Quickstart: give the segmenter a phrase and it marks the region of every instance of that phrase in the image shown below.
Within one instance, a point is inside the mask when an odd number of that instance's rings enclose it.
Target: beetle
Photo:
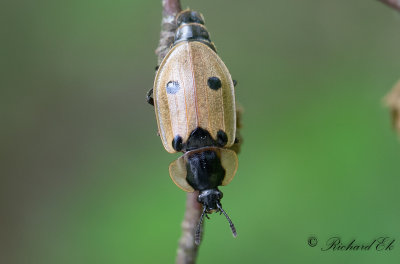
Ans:
[[[147,101],[154,106],[158,127],[158,131],[165,149],[170,153],[183,152],[182,156],[170,164],[169,169],[170,177],[177,186],[187,192],[200,191],[197,199],[203,206],[203,210],[196,228],[195,237],[196,244],[200,244],[201,229],[204,216],[208,217],[209,213],[218,212],[223,213],[229,222],[233,235],[237,236],[236,229],[230,218],[222,208],[221,201],[223,194],[217,187],[226,185],[234,178],[238,165],[238,159],[236,153],[228,148],[237,143],[236,132],[236,112],[234,88],[236,84],[222,60],[218,56],[214,45],[204,24],[204,17],[198,12],[187,9],[179,13],[176,17],[176,30],[173,44],[157,69],[153,88],[147,94]]]

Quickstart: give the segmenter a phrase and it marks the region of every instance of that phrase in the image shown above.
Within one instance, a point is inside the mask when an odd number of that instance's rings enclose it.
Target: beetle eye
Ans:
[[[207,82],[208,85],[211,89],[216,90],[217,90],[222,87],[222,85],[221,80],[217,77],[210,77]]]
[[[166,92],[169,94],[175,94],[180,90],[180,86],[178,82],[176,81],[169,81],[166,85]]]

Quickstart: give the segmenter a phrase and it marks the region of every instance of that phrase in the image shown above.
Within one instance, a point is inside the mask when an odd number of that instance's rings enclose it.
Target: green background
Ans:
[[[382,99],[400,76],[400,15],[377,1],[310,1],[238,1],[184,0],[182,4],[203,13],[212,38],[234,79],[238,80],[237,99],[243,106],[244,142],[239,159],[239,170],[230,185],[221,189],[224,193],[223,205],[238,228],[238,238],[233,239],[224,216],[214,215],[206,222],[205,235],[199,254],[198,263],[400,263],[399,142],[391,127],[388,110],[383,107]],[[185,193],[175,186],[168,175],[168,164],[178,157],[165,151],[157,134],[154,111],[145,101],[145,94],[152,85],[157,61],[154,52],[159,39],[161,6],[159,1],[20,0],[2,2],[1,71],[1,111],[0,240],[0,263],[43,264],[86,263],[174,263],[185,203]],[[340,236],[345,243],[354,239],[363,244],[381,236],[396,238],[393,250],[388,252],[321,252],[320,248],[331,236]],[[308,246],[307,237],[315,235],[320,243],[315,249]]]

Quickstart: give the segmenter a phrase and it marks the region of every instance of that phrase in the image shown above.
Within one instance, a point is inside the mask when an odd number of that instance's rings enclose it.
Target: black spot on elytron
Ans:
[[[177,136],[176,135],[172,141],[172,144],[173,148],[177,151],[181,151],[182,149],[182,137],[178,135]]]
[[[218,145],[222,147],[223,146],[225,146],[228,140],[228,138],[225,132],[221,130],[220,129],[217,133],[217,139]]]
[[[166,86],[166,90],[168,94],[175,94],[180,90],[180,86],[178,82],[176,81],[169,81]]]
[[[207,82],[208,85],[211,89],[216,90],[217,90],[222,87],[222,85],[221,80],[217,77],[210,77]]]

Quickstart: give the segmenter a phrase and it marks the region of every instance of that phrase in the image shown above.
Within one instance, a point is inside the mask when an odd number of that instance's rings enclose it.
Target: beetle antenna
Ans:
[[[234,237],[237,237],[237,234],[236,229],[233,223],[227,214],[222,208],[222,206],[218,203],[217,205],[221,213],[222,212],[224,214],[228,221],[230,225],[230,227],[232,231]]]
[[[205,214],[208,217],[206,213],[206,208],[205,205],[202,213],[200,217],[200,219],[196,228],[195,235],[195,244],[198,245],[199,245],[201,240],[202,226],[203,221],[204,217]]]

